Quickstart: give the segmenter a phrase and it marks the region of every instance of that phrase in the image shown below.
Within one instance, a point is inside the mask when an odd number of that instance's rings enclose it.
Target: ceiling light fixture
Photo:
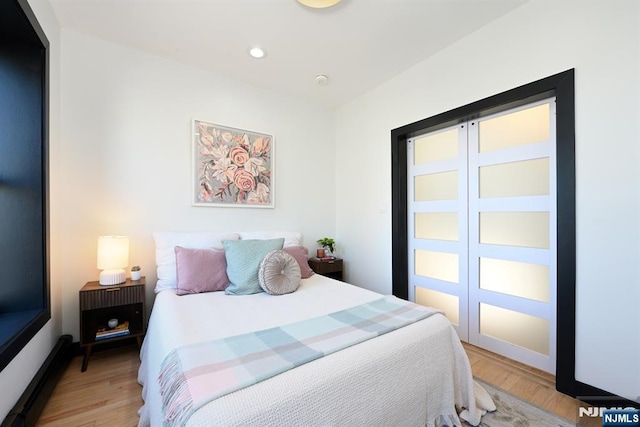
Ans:
[[[249,54],[254,58],[258,58],[256,59],[262,58],[266,55],[265,54],[264,50],[258,47],[254,47],[249,50]]]
[[[300,3],[308,7],[318,9],[327,8],[335,5],[341,1],[342,0],[296,0]]]

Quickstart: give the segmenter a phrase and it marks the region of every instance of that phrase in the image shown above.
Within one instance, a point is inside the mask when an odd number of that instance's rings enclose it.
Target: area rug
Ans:
[[[498,410],[488,413],[482,418],[481,427],[574,427],[576,424],[562,417],[556,415],[523,400],[501,389],[476,379],[477,382],[483,386],[493,399]]]

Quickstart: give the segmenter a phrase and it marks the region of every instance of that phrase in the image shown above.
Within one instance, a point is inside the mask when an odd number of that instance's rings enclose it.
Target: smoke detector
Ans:
[[[327,75],[320,73],[315,76],[315,80],[316,84],[322,86],[328,84],[328,79]]]

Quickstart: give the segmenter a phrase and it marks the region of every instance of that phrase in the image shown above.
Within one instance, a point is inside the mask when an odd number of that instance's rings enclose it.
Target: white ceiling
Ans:
[[[180,62],[211,70],[217,73],[333,107],[341,106],[529,0],[344,0],[336,6],[326,9],[310,9],[301,5],[295,0],[49,0],[62,27],[159,55]],[[248,55],[249,47],[260,46],[268,53],[265,58],[256,61]],[[319,72],[329,76],[329,84],[322,86],[316,85],[314,78]]]

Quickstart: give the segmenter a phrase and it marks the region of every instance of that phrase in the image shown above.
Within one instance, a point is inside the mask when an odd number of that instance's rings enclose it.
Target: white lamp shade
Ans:
[[[98,240],[98,245],[97,268],[102,270],[109,269],[119,269],[127,267],[129,263],[129,238],[126,236],[100,236]]]
[[[102,270],[99,280],[100,285],[114,285],[126,282],[126,277],[124,268],[128,266],[129,262],[129,238],[125,236],[100,236],[98,240],[98,245],[97,268]]]

